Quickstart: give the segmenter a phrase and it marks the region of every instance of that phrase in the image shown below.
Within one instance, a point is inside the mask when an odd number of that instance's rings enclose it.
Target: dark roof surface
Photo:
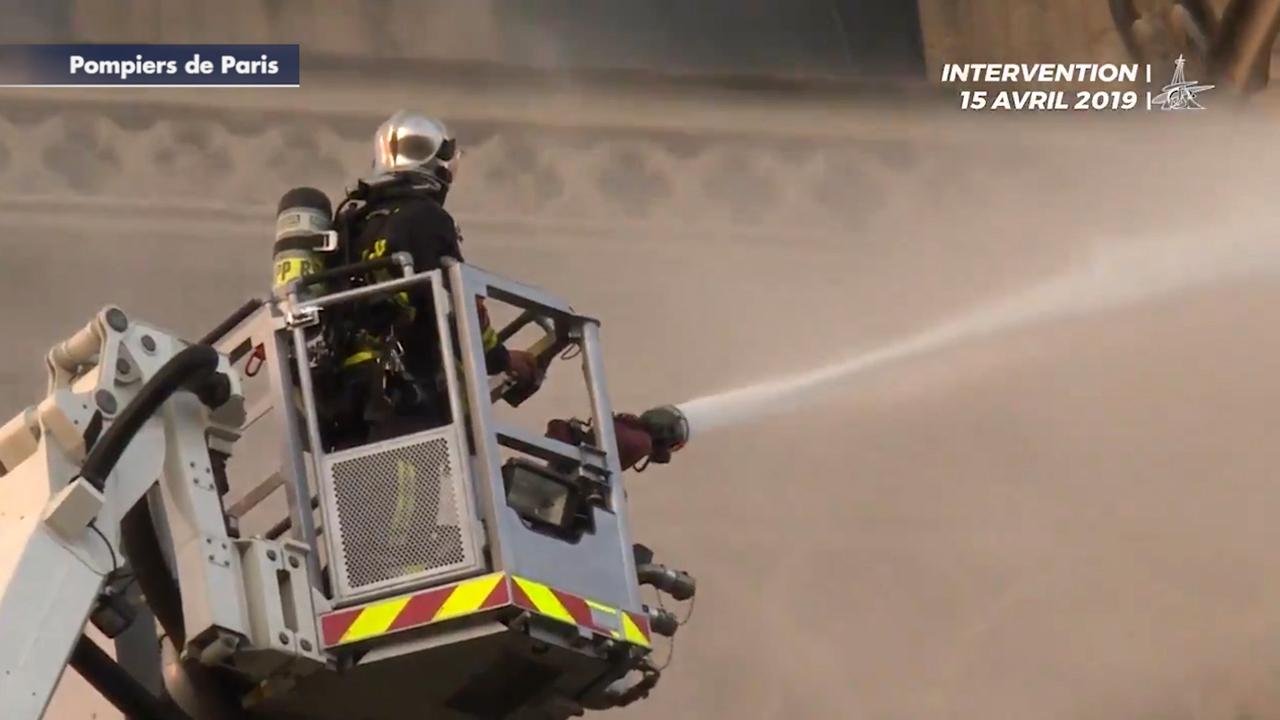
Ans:
[[[667,74],[795,77],[820,75],[847,78],[921,77],[924,65],[916,0],[413,0],[361,0],[362,12],[349,12],[354,3],[331,4],[323,0],[168,0],[159,14],[154,3],[117,0],[118,14],[79,5],[73,0],[0,0],[6,19],[0,26],[0,42],[238,42],[242,34],[280,36],[277,42],[302,42],[305,53],[351,57],[367,46],[368,58],[457,59],[460,46],[473,56],[464,59],[535,68],[579,70],[633,70]],[[477,32],[494,35],[476,44],[445,40],[468,37]]]
[[[820,74],[846,76],[919,74],[923,66],[917,3],[905,0],[510,0],[495,5],[499,27],[510,34],[509,60],[533,63],[554,62],[577,68],[614,67],[684,73],[797,75]]]

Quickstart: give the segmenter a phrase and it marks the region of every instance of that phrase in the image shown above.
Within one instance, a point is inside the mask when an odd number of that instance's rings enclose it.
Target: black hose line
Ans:
[[[185,623],[180,589],[176,580],[172,575],[160,547],[160,540],[153,521],[148,498],[145,496],[122,517],[120,541],[122,551],[134,573],[135,580],[154,616],[176,647],[185,647]]]
[[[200,345],[212,345],[246,319],[266,302],[260,298],[255,298],[245,302],[242,306],[207,333],[196,343]]]
[[[189,716],[173,705],[163,702],[148,691],[93,641],[82,635],[79,639],[70,657],[69,664],[106,699],[123,714],[132,720],[192,720]]]
[[[344,279],[355,276],[360,276],[380,270],[402,267],[404,263],[397,255],[390,256],[336,267],[307,275],[296,282],[298,290],[333,279]]]
[[[176,392],[183,389],[194,389],[206,403],[215,401],[229,390],[229,381],[209,383],[218,366],[219,354],[209,345],[194,345],[185,348],[172,357],[139,391],[136,397],[125,407],[93,446],[81,468],[80,475],[101,492],[105,488],[105,478],[111,473],[124,451],[145,422]],[[207,390],[216,387],[214,393]]]

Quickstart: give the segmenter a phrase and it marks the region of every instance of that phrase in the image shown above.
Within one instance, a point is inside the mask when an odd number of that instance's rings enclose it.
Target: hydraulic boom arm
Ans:
[[[48,355],[49,391],[45,400],[0,428],[0,649],[0,704],[7,719],[39,720],[105,585],[122,569],[120,526],[125,514],[157,487],[170,543],[161,549],[171,558],[181,585],[187,648],[233,648],[248,632],[245,606],[235,595],[211,590],[239,585],[239,560],[227,533],[206,439],[211,430],[238,429],[244,416],[238,380],[223,357],[208,346],[189,346],[161,330],[133,322],[118,308],[108,307],[71,338],[55,347]]]

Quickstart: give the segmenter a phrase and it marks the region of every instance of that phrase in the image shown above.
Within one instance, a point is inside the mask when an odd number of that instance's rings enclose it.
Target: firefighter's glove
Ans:
[[[507,373],[516,386],[525,389],[537,389],[543,381],[544,372],[533,353],[521,350],[510,350]]]

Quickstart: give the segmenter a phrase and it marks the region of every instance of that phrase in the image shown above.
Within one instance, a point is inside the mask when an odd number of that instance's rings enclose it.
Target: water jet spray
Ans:
[[[813,370],[766,381],[650,411],[655,438],[662,437],[674,450],[694,435],[796,409],[819,400],[830,387],[915,358],[949,350],[980,339],[1086,314],[1137,304],[1227,279],[1276,274],[1280,269],[1280,242],[1227,231],[1212,237],[1162,237],[1155,241],[1102,248],[1085,261],[1041,283],[920,332]]]

